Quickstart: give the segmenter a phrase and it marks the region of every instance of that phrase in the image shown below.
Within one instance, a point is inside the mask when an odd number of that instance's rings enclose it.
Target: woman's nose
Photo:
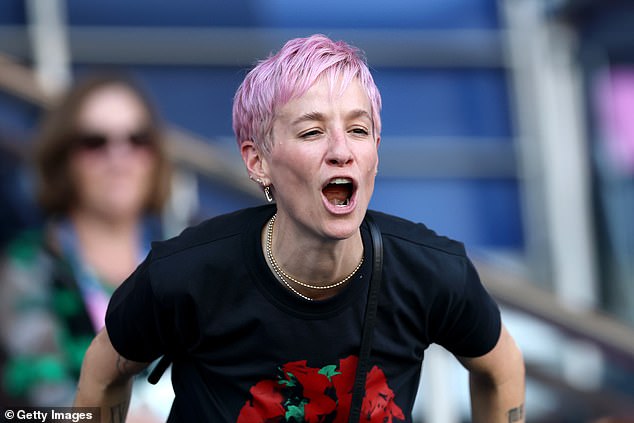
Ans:
[[[327,158],[328,161],[331,165],[340,166],[346,165],[352,162],[353,156],[349,146],[349,141],[343,131],[338,131],[333,133],[329,141],[329,150]]]

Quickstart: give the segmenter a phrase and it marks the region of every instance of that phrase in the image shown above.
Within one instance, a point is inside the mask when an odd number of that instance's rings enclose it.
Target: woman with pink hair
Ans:
[[[317,35],[289,41],[278,53],[259,63],[246,77],[235,96],[233,112],[234,131],[249,177],[260,185],[269,204],[213,218],[167,242],[156,244],[147,259],[113,295],[106,320],[106,329],[96,337],[86,357],[75,405],[100,406],[106,415],[125,413],[130,376],[161,355],[171,360],[175,398],[168,421],[286,422],[410,421],[425,349],[434,342],[453,352],[471,373],[474,422],[524,422],[524,368],[521,354],[501,322],[498,307],[484,289],[461,243],[437,235],[424,226],[368,209],[379,161],[381,97],[360,51],[345,43]]]

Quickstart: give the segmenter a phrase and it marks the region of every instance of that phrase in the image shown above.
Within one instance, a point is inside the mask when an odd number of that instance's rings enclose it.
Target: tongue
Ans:
[[[334,205],[340,205],[345,204],[348,198],[349,194],[349,190],[347,186],[343,185],[329,185],[324,188],[323,193],[330,203]]]

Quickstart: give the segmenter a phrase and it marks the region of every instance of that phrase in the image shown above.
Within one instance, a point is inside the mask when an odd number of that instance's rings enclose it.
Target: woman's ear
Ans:
[[[243,140],[240,146],[241,155],[247,169],[250,178],[258,182],[264,186],[269,185],[268,166],[266,159],[252,140]]]

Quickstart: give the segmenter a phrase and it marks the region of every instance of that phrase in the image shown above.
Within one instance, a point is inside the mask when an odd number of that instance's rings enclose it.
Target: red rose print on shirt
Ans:
[[[266,380],[258,383],[250,389],[252,399],[248,407],[243,407],[238,422],[276,422],[281,421],[277,418],[285,413],[285,409],[281,406],[284,399],[281,393],[279,392],[277,382]]]
[[[266,380],[259,382],[250,389],[251,398],[245,403],[240,412],[237,423],[276,423],[280,422],[319,423],[330,421],[334,423],[346,423],[349,414],[354,380],[358,359],[355,355],[339,360],[339,365],[328,365],[321,368],[308,367],[306,360],[291,362],[281,366],[276,380]],[[366,381],[366,393],[362,404],[361,421],[375,423],[392,423],[394,419],[405,420],[402,409],[395,403],[395,395],[388,385],[384,372],[375,365],[368,374]]]

